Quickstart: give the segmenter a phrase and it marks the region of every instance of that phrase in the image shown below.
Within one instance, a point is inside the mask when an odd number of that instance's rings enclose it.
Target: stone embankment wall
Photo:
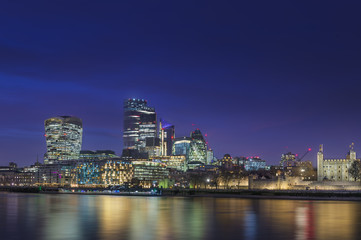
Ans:
[[[298,177],[291,177],[272,179],[263,180],[259,179],[253,179],[253,177],[249,177],[248,189],[253,190],[342,190],[361,191],[361,182],[352,182],[346,181],[342,182],[334,181],[320,181],[322,182],[314,181],[304,181]]]

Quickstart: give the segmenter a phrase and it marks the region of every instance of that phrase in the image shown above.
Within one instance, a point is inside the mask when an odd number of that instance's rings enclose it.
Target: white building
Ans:
[[[360,159],[356,159],[356,153],[354,150],[354,146],[353,142],[350,146],[350,149],[345,159],[325,159],[323,151],[323,145],[320,145],[319,151],[317,155],[317,180],[320,181],[324,180],[343,181],[354,181],[354,178],[349,174],[349,170],[351,166],[354,161],[360,161]]]

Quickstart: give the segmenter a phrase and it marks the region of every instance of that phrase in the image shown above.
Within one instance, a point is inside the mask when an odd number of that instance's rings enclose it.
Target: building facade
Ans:
[[[189,161],[192,162],[201,162],[204,164],[206,163],[207,159],[207,146],[203,136],[200,130],[198,129],[197,129],[191,133],[191,140],[189,154]]]
[[[45,134],[47,149],[47,151],[44,157],[44,163],[51,163],[55,161],[68,160],[78,160],[82,144],[82,135],[83,131],[82,124],[82,120],[76,117],[68,116],[61,116],[47,119],[44,123],[45,127]]]
[[[157,130],[157,119],[155,109],[147,105],[147,100],[141,99],[128,99],[124,101],[124,126],[123,139],[124,149],[136,149],[141,152],[145,152],[147,138],[156,138]]]
[[[59,161],[55,161],[51,163],[53,164],[44,164],[37,167],[36,183],[41,185],[56,186],[70,186],[72,183],[73,179],[72,172],[76,165],[77,161],[73,160],[63,160]]]
[[[215,160],[214,153],[212,149],[208,149],[207,152],[207,162],[206,160],[207,165],[209,165],[213,164]]]
[[[266,161],[261,159],[258,157],[249,157],[251,158],[246,158],[243,164],[244,164],[244,169],[247,171],[252,171],[265,170],[266,168]]]
[[[154,162],[158,162],[166,164],[167,168],[174,169],[181,171],[185,171],[187,170],[187,166],[186,157],[183,155],[173,155],[171,156],[156,156],[150,157],[150,160]]]
[[[359,161],[361,160],[356,158],[356,153],[354,150],[353,142],[345,159],[325,159],[323,151],[323,145],[320,145],[319,150],[317,154],[317,180],[320,181],[326,180],[337,181],[354,181],[354,178],[350,175],[349,170],[351,166],[354,161]]]
[[[191,138],[189,137],[178,137],[180,138],[176,138],[173,144],[172,153],[172,155],[184,155],[188,160],[189,150],[190,150]]]
[[[159,129],[160,147],[161,156],[168,156],[172,155],[172,148],[175,136],[175,126],[162,119],[160,119]]]
[[[94,151],[88,150],[81,150],[80,153],[79,160],[83,160],[92,159],[100,160],[112,158],[115,158],[119,157],[115,154],[115,152],[111,150],[98,150]]]
[[[155,184],[158,183],[163,180],[168,178],[169,172],[167,168],[166,164],[158,162],[150,161],[144,161],[140,160],[138,161],[132,161],[132,162],[134,169],[134,179],[132,180],[138,181],[138,185],[145,187],[152,187],[154,183]]]

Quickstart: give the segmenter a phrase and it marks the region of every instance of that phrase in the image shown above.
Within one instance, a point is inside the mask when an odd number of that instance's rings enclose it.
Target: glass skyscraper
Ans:
[[[140,153],[145,152],[146,142],[146,138],[156,138],[157,130],[157,119],[155,109],[151,107],[147,106],[147,101],[143,99],[128,99],[124,101],[124,128],[123,137],[124,149],[134,149],[139,150]]]
[[[160,145],[161,155],[164,156],[168,156],[172,155],[172,148],[175,136],[175,126],[162,119],[160,119],[159,130]]]
[[[189,161],[199,161],[205,164],[207,160],[207,145],[201,132],[199,129],[194,130],[196,131],[191,132],[191,140],[189,154]]]
[[[47,149],[45,156],[44,162],[49,163],[60,160],[78,160],[82,144],[82,120],[76,117],[68,116],[61,116],[47,119],[44,123],[45,127],[45,134]]]

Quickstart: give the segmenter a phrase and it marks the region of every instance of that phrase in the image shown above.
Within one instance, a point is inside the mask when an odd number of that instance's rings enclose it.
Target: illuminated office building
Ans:
[[[63,160],[59,161],[56,161],[51,164],[45,164],[37,166],[36,182],[42,185],[59,186],[70,186],[72,182],[72,172],[75,167],[77,161],[73,160]]]
[[[173,144],[172,153],[174,155],[183,155],[187,157],[188,160],[188,156],[191,142],[191,138],[187,137],[178,137],[180,138],[176,138]]]
[[[139,185],[143,186],[144,187],[150,187],[154,185],[152,184],[158,183],[164,179],[168,178],[169,172],[169,171],[164,163],[156,162],[152,161],[134,160],[132,162],[134,169],[134,180],[139,181]]]
[[[45,156],[44,163],[51,163],[58,160],[75,160],[79,159],[79,154],[81,149],[82,143],[82,120],[76,117],[68,116],[59,116],[61,117],[56,117],[45,120],[45,134],[47,149]]]
[[[103,184],[106,185],[122,185],[130,183],[134,175],[134,171],[133,166],[130,161],[123,161],[120,159],[110,159],[105,162],[104,168],[104,173],[102,174]]]
[[[74,184],[80,185],[91,186],[104,186],[123,185],[131,182],[134,173],[133,170],[133,165],[128,161],[124,161],[119,158],[112,158],[114,159],[92,160],[82,160],[78,161],[73,173]]]
[[[87,159],[89,160],[79,160],[76,165],[76,166],[73,171],[74,171],[74,184],[78,185],[99,186],[104,184],[103,180],[104,168],[106,161],[107,160],[97,160],[91,159],[93,160]]]
[[[192,161],[201,162],[205,164],[207,160],[207,146],[202,134],[200,130],[198,129],[197,129],[191,133],[191,139],[189,155],[189,161]]]
[[[215,160],[214,157],[214,153],[212,149],[208,149],[210,150],[207,150],[207,162],[206,160],[207,165],[209,165],[213,164],[214,160]]]
[[[175,136],[175,126],[161,119],[160,122],[159,126],[159,130],[160,146],[161,156],[170,156],[172,153],[172,148]]]
[[[262,158],[256,157],[249,157],[251,158],[246,158],[244,162],[244,168],[246,171],[250,171],[265,170],[266,168],[266,161],[261,159]]]
[[[128,99],[124,101],[124,128],[123,137],[124,149],[137,149],[140,153],[145,152],[147,138],[155,138],[157,133],[156,114],[155,109],[151,107],[147,106],[147,101],[143,99]]]
[[[146,146],[145,150],[148,154],[148,157],[156,156],[160,156],[161,154],[160,140],[159,138],[155,138],[151,137],[146,139]]]
[[[171,156],[156,156],[150,157],[150,160],[154,162],[157,162],[166,164],[167,168],[175,169],[181,171],[186,171],[187,169],[187,167],[186,156],[182,155],[173,156],[175,155]]]

